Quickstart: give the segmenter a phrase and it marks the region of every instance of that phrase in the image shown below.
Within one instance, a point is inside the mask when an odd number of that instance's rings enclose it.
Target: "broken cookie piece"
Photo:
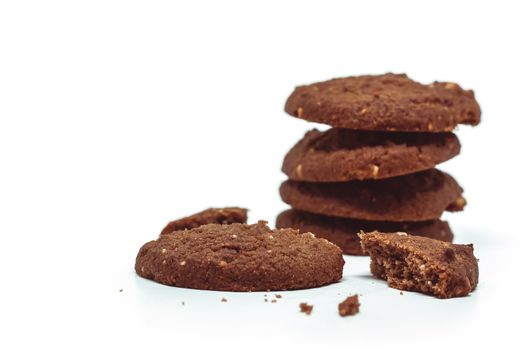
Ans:
[[[338,305],[339,312],[340,316],[344,317],[345,316],[354,315],[358,313],[360,304],[359,303],[358,296],[357,294],[347,298],[342,302]]]
[[[227,207],[225,208],[210,208],[198,213],[171,222],[162,230],[161,235],[168,234],[177,231],[195,228],[207,224],[222,224],[243,223],[247,223],[247,209],[236,207]]]
[[[362,232],[358,234],[363,248],[371,257],[371,271],[374,276],[385,279],[390,287],[403,290],[420,292],[433,295],[439,298],[447,298],[465,296],[475,289],[478,282],[479,273],[477,260],[473,254],[473,248],[472,244],[466,245],[454,244],[423,237],[408,235],[402,232],[394,233],[382,233],[375,231],[368,233]]]

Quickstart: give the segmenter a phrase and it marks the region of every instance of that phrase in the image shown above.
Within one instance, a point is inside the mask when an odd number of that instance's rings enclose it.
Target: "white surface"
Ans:
[[[518,2],[499,1],[497,6],[441,1],[432,6],[425,2],[369,2],[359,5],[328,1],[313,3],[306,1],[252,4],[222,1],[181,5],[174,2],[129,1],[49,2],[1,2],[0,7],[0,213],[2,284],[0,291],[1,348],[193,348],[197,342],[215,348],[267,348],[289,343],[314,348],[333,343],[348,347],[374,348],[384,344],[406,348],[499,345],[522,343],[517,322],[511,320],[523,312],[522,250],[525,233],[523,229],[523,130],[524,34],[523,9]],[[447,216],[459,242],[473,242],[482,273],[479,288],[468,298],[446,300],[395,291],[367,275],[367,258],[348,257],[343,282],[323,288],[285,293],[276,304],[263,302],[263,293],[237,294],[185,290],[158,285],[138,278],[132,270],[136,252],[143,243],[154,238],[167,221],[212,206],[235,205],[250,207],[250,221],[273,218],[285,207],[276,191],[284,176],[279,170],[284,153],[313,125],[284,115],[283,103],[295,85],[341,76],[385,72],[405,72],[418,81],[450,80],[475,90],[483,109],[482,123],[478,128],[460,127],[463,154],[442,166],[462,183],[469,203],[465,212]],[[342,319],[337,314],[337,303],[350,293],[362,293],[360,314]],[[298,313],[299,301],[315,304],[312,316]]]

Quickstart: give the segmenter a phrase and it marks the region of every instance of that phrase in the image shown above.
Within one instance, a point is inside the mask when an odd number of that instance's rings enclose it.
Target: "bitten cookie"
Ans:
[[[412,174],[381,180],[373,180],[353,181],[337,183],[323,183],[301,182],[290,180],[283,182],[280,188],[280,193],[283,200],[295,209],[325,215],[375,221],[425,221],[438,219],[449,206],[455,211],[461,210],[465,202],[462,196],[462,189],[451,176],[436,169],[432,169]]]
[[[171,222],[162,230],[161,235],[170,233],[174,231],[190,229],[206,224],[216,223],[219,224],[246,223],[247,219],[247,209],[235,207],[229,207],[225,208],[210,208],[198,213]]]
[[[403,175],[430,169],[440,163],[452,158],[460,152],[460,144],[458,139],[453,133],[410,133],[388,132],[356,131],[348,129],[333,128],[323,132],[314,129],[306,133],[304,137],[286,155],[283,163],[282,170],[290,179],[302,181],[319,182],[338,182],[359,179],[381,179]]]
[[[473,246],[454,244],[422,237],[408,235],[402,232],[396,233],[386,233],[373,232],[359,234],[363,248],[371,257],[371,271],[374,276],[385,279],[390,287],[410,291],[415,291],[433,295],[439,298],[447,298],[465,296],[475,289],[479,275],[477,260],[473,254]]]
[[[410,79],[404,74],[371,75],[334,79],[309,85],[297,87],[286,102],[285,111],[293,116],[314,122],[322,123],[337,127],[361,130],[427,132],[450,132],[459,124],[477,125],[480,121],[481,111],[472,91],[463,89],[455,83],[436,82],[428,85],[421,84]]]
[[[251,291],[299,289],[317,287],[341,280],[344,262],[341,250],[335,245],[310,233],[301,234],[294,229],[271,230],[263,220],[256,224],[250,225],[236,223],[229,225],[209,224],[188,230],[162,235],[156,240],[145,244],[140,250],[136,258],[135,271],[141,276],[168,285],[189,288],[228,291]]]
[[[362,249],[357,233],[361,231],[369,232],[376,230],[382,232],[406,232],[410,234],[427,237],[444,241],[451,242],[454,237],[447,222],[446,221],[436,220],[417,222],[396,222],[370,221],[324,216],[291,209],[283,212],[277,217],[276,224],[276,228],[291,228],[299,230],[301,232],[312,232],[318,237],[327,239],[341,248],[344,254],[357,255],[365,255]]]

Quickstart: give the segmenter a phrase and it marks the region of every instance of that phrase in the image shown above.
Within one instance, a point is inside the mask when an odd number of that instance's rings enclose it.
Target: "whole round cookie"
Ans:
[[[323,132],[314,129],[306,133],[304,137],[289,151],[284,160],[282,170],[290,179],[302,181],[321,182],[335,182],[359,179],[381,179],[403,175],[430,169],[460,153],[460,144],[458,138],[452,133],[412,133],[360,131],[338,128],[333,128]]]
[[[247,209],[236,207],[227,207],[225,208],[210,208],[195,214],[173,221],[169,222],[161,232],[161,235],[171,233],[176,231],[194,228],[206,224],[216,223],[219,224],[246,223],[247,219]]]
[[[368,232],[377,230],[383,232],[406,232],[410,234],[420,236],[451,242],[454,237],[447,222],[446,221],[436,220],[417,222],[398,222],[370,221],[332,217],[291,209],[283,212],[276,218],[276,228],[291,228],[299,230],[301,232],[312,232],[318,237],[327,239],[341,248],[344,254],[357,255],[365,255],[362,249],[357,233],[361,231]]]
[[[285,111],[293,116],[314,122],[322,123],[337,127],[361,130],[426,132],[450,132],[459,124],[477,125],[480,121],[481,111],[472,91],[463,89],[455,83],[436,82],[428,85],[421,84],[410,79],[404,74],[369,75],[334,79],[309,85],[297,87],[286,102]]]
[[[302,182],[291,180],[284,181],[280,188],[281,198],[295,209],[325,215],[375,221],[425,221],[438,219],[449,207],[455,211],[461,210],[465,204],[462,194],[462,189],[451,176],[436,169],[432,169],[412,174],[381,180],[372,180],[352,181],[336,183],[324,183]]]
[[[317,287],[341,280],[344,262],[340,248],[324,239],[317,238],[311,233],[301,233],[292,229],[271,230],[263,220],[256,224],[252,225],[236,223],[228,225],[210,224],[187,230],[162,235],[156,240],[145,244],[140,250],[136,258],[135,271],[141,276],[168,285],[189,288],[226,291],[255,291],[299,289]]]

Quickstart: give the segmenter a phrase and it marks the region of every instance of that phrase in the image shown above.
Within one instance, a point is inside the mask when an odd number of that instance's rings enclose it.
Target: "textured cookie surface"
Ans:
[[[265,222],[261,221],[255,225],[237,224],[224,225],[214,224],[204,225],[193,229],[162,235],[156,240],[145,244],[140,250],[136,259],[135,270],[141,276],[163,284],[181,287],[212,290],[236,291],[286,290],[317,287],[341,280],[344,262],[341,251],[338,247],[324,239],[316,238],[310,233],[301,234],[296,230],[291,229],[275,230],[269,229]]]
[[[410,234],[422,236],[449,242],[453,240],[453,235],[447,222],[439,220],[435,220],[418,222],[396,222],[370,221],[351,219],[332,217],[295,210],[291,209],[283,212],[277,217],[276,224],[276,228],[291,228],[299,230],[301,232],[312,232],[318,237],[327,239],[341,248],[344,254],[357,255],[365,255],[362,249],[359,237],[356,235],[361,231],[368,232],[377,230],[383,232],[406,232]]]
[[[170,233],[174,231],[189,229],[195,228],[202,225],[214,223],[219,224],[246,223],[247,219],[247,209],[235,207],[228,207],[226,208],[210,208],[198,213],[171,222],[162,230],[161,235]]]
[[[336,183],[324,183],[302,182],[287,180],[280,187],[281,198],[295,209],[324,215],[376,221],[425,221],[439,219],[444,210],[450,207],[455,211],[461,210],[465,203],[462,196],[462,189],[452,177],[447,174],[435,169],[388,179],[376,180],[351,181]]]
[[[393,288],[430,294],[440,298],[447,298],[465,296],[475,289],[478,282],[479,273],[477,260],[473,254],[473,245],[460,245],[422,237],[408,235],[404,233],[386,233],[372,232],[359,234],[363,248],[371,256],[371,271],[374,276],[387,280],[388,285]]]
[[[455,83],[435,83],[428,85],[417,83],[403,74],[385,74],[340,78],[304,86],[297,87],[288,99],[285,106],[286,112],[296,117],[337,127],[360,130],[434,132],[452,131],[458,124],[478,125],[481,111],[472,91],[463,89]]]
[[[410,133],[388,132],[358,131],[347,129],[333,128],[323,132],[313,130],[309,131],[288,153],[285,157],[282,168],[283,172],[290,178],[294,180],[317,182],[335,182],[359,179],[379,179],[393,177],[430,169],[458,154],[460,150],[460,142],[453,133]]]

